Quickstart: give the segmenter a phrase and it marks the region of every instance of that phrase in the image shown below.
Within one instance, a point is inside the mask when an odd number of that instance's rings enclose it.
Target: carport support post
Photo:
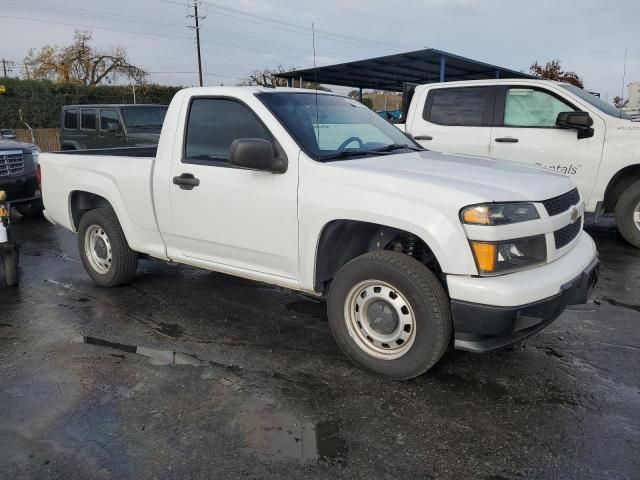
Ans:
[[[293,79],[292,77],[288,77],[287,80],[287,87],[289,87],[289,88],[293,87]]]
[[[363,98],[362,91],[362,87],[359,87],[359,100],[361,103]]]
[[[445,79],[445,75],[446,59],[444,55],[440,55],[440,64],[439,81],[444,83]]]
[[[500,70],[496,70],[496,74],[495,78],[498,79],[500,78]]]

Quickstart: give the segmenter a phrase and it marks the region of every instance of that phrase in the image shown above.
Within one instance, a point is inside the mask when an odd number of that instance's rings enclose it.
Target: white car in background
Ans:
[[[619,231],[629,243],[640,248],[640,125],[618,109],[584,90],[569,84],[543,80],[505,79],[498,80],[451,82],[417,86],[410,101],[406,117],[405,131],[426,148],[442,152],[464,154],[507,160],[545,167],[572,177],[576,183],[586,204],[586,211],[595,214],[596,218],[605,213],[614,213]]]

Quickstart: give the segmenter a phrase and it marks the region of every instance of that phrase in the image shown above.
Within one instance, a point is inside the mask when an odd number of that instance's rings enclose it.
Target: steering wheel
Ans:
[[[338,148],[338,152],[344,150],[346,146],[353,142],[357,142],[359,145],[357,147],[361,149],[363,145],[363,141],[358,137],[352,136],[354,137],[350,137],[343,142],[341,144]]]

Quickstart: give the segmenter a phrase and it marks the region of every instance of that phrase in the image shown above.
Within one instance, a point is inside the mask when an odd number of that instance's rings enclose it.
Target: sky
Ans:
[[[511,69],[527,71],[530,64],[559,58],[564,68],[578,73],[584,79],[587,90],[599,92],[608,101],[622,92],[625,47],[627,51],[625,83],[640,81],[640,43],[637,32],[640,21],[640,1],[636,0],[526,0],[406,0],[402,1],[356,0],[287,1],[283,0],[200,0],[202,51],[206,85],[233,85],[254,70],[280,65],[301,68],[313,66],[312,22],[316,31],[316,63],[320,66],[430,47]],[[194,11],[186,6],[194,0],[0,0],[0,57],[20,64],[30,48],[38,49],[45,45],[62,45],[71,42],[75,28],[92,31],[97,46],[125,46],[131,63],[149,72],[149,80],[155,83],[188,86],[197,84],[197,66],[194,31],[187,26],[194,21],[186,16]],[[25,69],[17,66],[12,73],[21,75]]]

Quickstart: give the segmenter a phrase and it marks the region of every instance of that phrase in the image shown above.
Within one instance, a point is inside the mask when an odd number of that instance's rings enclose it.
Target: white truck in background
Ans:
[[[640,125],[616,108],[584,90],[569,84],[543,80],[510,79],[450,82],[417,86],[408,102],[404,130],[423,146],[434,151],[463,154],[514,161],[548,168],[572,177],[578,186],[586,205],[586,212],[595,214],[596,222],[603,213],[614,213],[619,232],[631,244],[640,248]]]
[[[52,222],[78,234],[79,252],[86,270],[97,284],[110,287],[132,281],[141,255],[253,279],[326,298],[330,326],[340,348],[358,365],[389,377],[401,379],[415,377],[433,366],[450,346],[479,353],[500,348],[532,335],[552,322],[568,305],[585,302],[597,278],[597,253],[594,242],[582,229],[584,204],[572,179],[548,170],[507,162],[428,152],[395,127],[358,102],[340,95],[296,89],[222,87],[188,89],[177,92],[168,110],[157,147],[42,154],[40,159],[45,216]]]

